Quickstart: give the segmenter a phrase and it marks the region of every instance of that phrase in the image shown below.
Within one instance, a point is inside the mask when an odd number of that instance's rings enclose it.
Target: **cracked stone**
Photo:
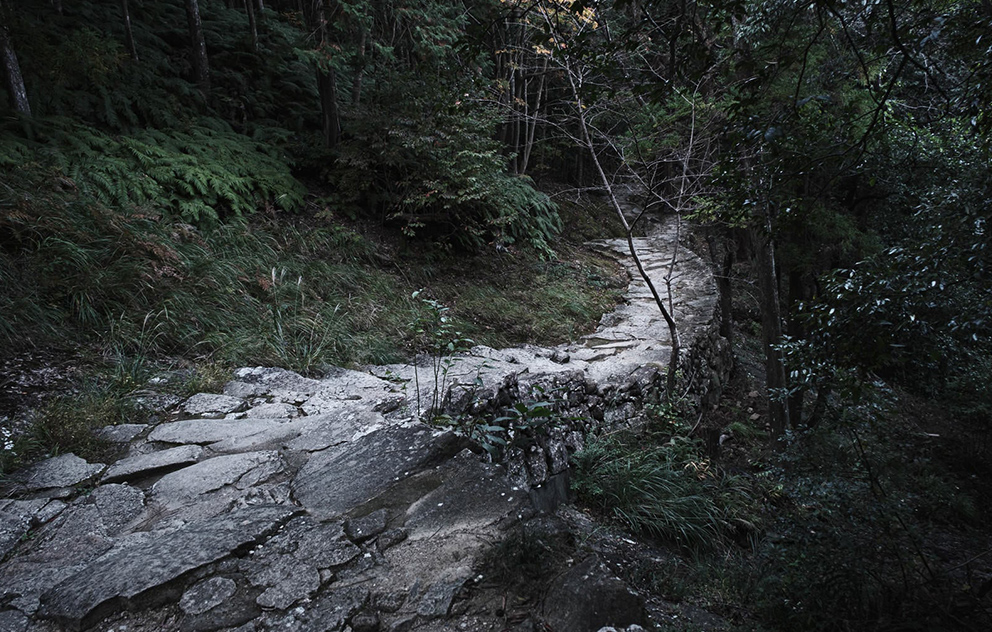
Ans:
[[[179,604],[180,608],[187,614],[198,615],[208,611],[224,602],[235,593],[237,586],[233,580],[225,577],[212,577],[196,584],[184,592]]]

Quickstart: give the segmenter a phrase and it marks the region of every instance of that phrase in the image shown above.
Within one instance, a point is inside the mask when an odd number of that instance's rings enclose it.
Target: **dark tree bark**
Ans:
[[[251,34],[252,48],[253,52],[258,50],[258,34],[255,11],[254,0],[246,0],[244,2],[248,19],[250,32]]]
[[[11,108],[17,112],[30,116],[31,112],[26,90],[19,64],[10,34],[7,26],[8,22],[7,7],[5,3],[0,0],[0,53],[2,59],[6,88]]]
[[[337,101],[336,79],[332,68],[328,66],[316,68],[317,86],[322,115],[322,129],[325,147],[335,147],[340,137],[340,118]],[[323,0],[310,0],[305,3],[304,16],[308,29],[313,35],[317,50],[328,48],[327,20],[325,14]]]
[[[122,9],[125,32],[126,48],[133,61],[138,62],[139,58],[136,47],[133,35],[131,19],[128,0],[121,0],[121,5]]]
[[[352,83],[352,89],[351,100],[353,106],[358,106],[361,100],[362,84],[366,60],[366,49],[367,33],[363,28],[360,39]]]
[[[762,342],[765,356],[766,382],[769,395],[768,406],[772,436],[777,437],[783,434],[789,425],[789,412],[786,403],[779,395],[787,386],[785,369],[782,353],[773,347],[782,341],[782,322],[775,259],[774,242],[772,238],[770,210],[766,210],[765,226],[752,230],[755,268],[758,279],[761,304]]]
[[[209,63],[198,4],[198,0],[185,0],[185,4],[193,56],[194,79],[205,96],[209,93],[210,84],[209,71]]]
[[[734,247],[729,237],[722,238],[723,244],[721,249],[717,242],[718,238],[711,232],[707,232],[707,242],[712,260],[715,266],[719,261],[720,269],[716,276],[716,280],[719,294],[720,320],[720,335],[732,343],[732,292],[731,277],[734,260]],[[725,234],[730,230],[725,228],[722,232]]]

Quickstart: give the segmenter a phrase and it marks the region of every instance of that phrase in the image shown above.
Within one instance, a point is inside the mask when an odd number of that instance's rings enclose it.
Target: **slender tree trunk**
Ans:
[[[766,209],[765,224],[762,228],[752,230],[755,254],[755,264],[761,300],[762,342],[764,349],[770,423],[773,437],[781,436],[789,425],[788,416],[788,408],[781,395],[787,384],[782,353],[773,347],[782,341],[782,323],[775,261],[774,244],[771,234],[771,225],[770,210]]]
[[[362,84],[365,65],[365,60],[367,36],[367,31],[363,28],[361,35],[358,49],[357,62],[352,82],[352,91],[351,98],[353,107],[360,104],[362,88]]]
[[[200,87],[202,93],[206,96],[210,90],[209,63],[198,4],[198,0],[185,0],[185,5],[193,57],[194,77],[195,81]]]
[[[252,50],[257,52],[258,48],[258,34],[255,11],[254,0],[246,0],[244,2],[248,19],[252,45]]]
[[[133,61],[138,62],[139,58],[133,35],[131,16],[130,16],[128,0],[121,0],[121,5],[125,31],[125,41],[127,50]]]
[[[335,147],[340,137],[340,121],[337,103],[337,95],[335,77],[333,71],[317,71],[318,90],[322,113],[322,128],[325,147]]]
[[[529,165],[541,108],[549,58],[545,57],[537,90],[536,101],[533,115],[529,121],[529,128],[527,132],[520,173],[525,174]]]
[[[6,82],[6,88],[11,108],[19,113],[30,116],[31,111],[23,78],[10,34],[7,26],[8,22],[7,8],[6,4],[0,0],[0,53],[2,57],[3,69]]]
[[[340,137],[340,118],[337,101],[336,81],[333,69],[329,65],[325,68],[317,67],[316,74],[318,93],[322,116],[322,130],[325,147],[335,147]],[[308,11],[305,11],[305,19],[310,30],[314,35],[316,48],[327,50],[327,24],[323,0],[310,0],[307,4]]]

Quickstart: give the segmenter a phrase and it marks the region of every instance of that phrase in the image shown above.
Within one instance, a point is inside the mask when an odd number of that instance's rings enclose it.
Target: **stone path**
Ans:
[[[340,369],[318,381],[276,368],[240,368],[221,394],[199,394],[182,403],[168,420],[153,426],[127,425],[106,429],[105,438],[125,444],[127,456],[112,464],[89,463],[67,453],[10,476],[0,504],[0,632],[204,630],[389,632],[511,629],[496,614],[466,611],[459,597],[479,581],[478,562],[511,528],[555,507],[567,491],[567,457],[580,447],[591,425],[624,423],[637,412],[641,392],[659,385],[670,351],[666,325],[636,276],[624,304],[605,317],[594,335],[556,348],[475,349],[449,362],[444,391],[437,395],[424,366],[393,365],[362,372]],[[708,268],[696,257],[683,249],[675,280],[675,311],[689,357],[683,369],[699,395],[722,380],[724,347],[715,332],[716,290]],[[463,433],[421,423],[418,414],[434,403],[448,415],[492,416],[531,396],[551,400],[558,412],[585,416],[540,429],[512,425],[500,436],[510,443],[495,462]],[[666,268],[673,239],[669,229],[637,240],[648,269],[658,276]],[[566,630],[557,610],[545,612],[546,629]],[[625,252],[624,243],[604,242],[600,247]]]

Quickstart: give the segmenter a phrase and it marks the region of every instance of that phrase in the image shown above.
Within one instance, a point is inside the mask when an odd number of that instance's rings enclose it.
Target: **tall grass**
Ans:
[[[581,501],[612,517],[635,532],[697,550],[712,549],[749,522],[742,517],[743,509],[749,501],[747,489],[712,471],[707,461],[702,458],[694,442],[676,436],[663,443],[624,434],[611,434],[593,440],[574,457],[575,477],[573,488]]]

